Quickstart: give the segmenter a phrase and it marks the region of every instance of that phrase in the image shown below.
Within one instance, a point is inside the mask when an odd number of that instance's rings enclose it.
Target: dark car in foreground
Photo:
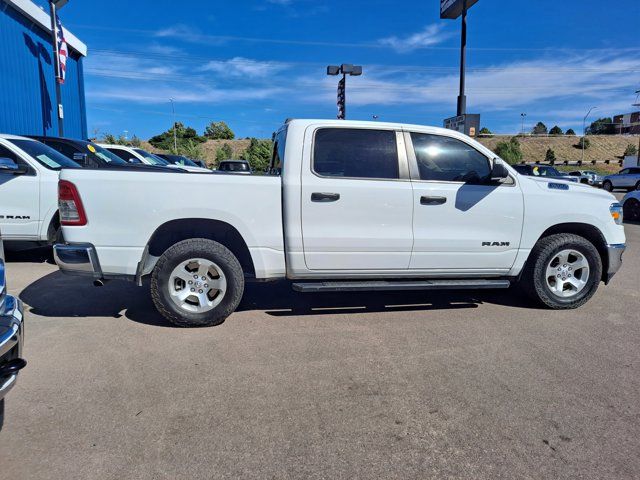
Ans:
[[[15,384],[20,370],[26,366],[26,361],[21,358],[23,346],[23,306],[19,299],[7,293],[5,272],[4,253],[1,235],[0,236],[0,430],[4,421],[4,407],[5,397]]]
[[[577,177],[573,177],[562,173],[552,166],[540,165],[514,165],[513,168],[519,173],[523,175],[550,178],[557,180],[562,180],[574,182],[580,181]]]
[[[88,141],[57,137],[31,136],[30,137],[43,143],[76,162],[82,167],[97,168],[101,168],[115,166],[124,166],[128,163],[112,153],[96,144]]]

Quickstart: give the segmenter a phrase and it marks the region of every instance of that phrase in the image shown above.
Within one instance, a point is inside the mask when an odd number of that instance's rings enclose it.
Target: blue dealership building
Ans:
[[[50,15],[30,0],[0,0],[0,133],[24,135],[35,135],[58,136],[58,109],[56,103],[55,63],[53,50]],[[83,71],[83,60],[87,54],[87,47],[65,28],[65,38],[70,52],[66,64],[66,79],[61,88],[61,98],[63,107],[64,137],[87,139],[87,127]]]

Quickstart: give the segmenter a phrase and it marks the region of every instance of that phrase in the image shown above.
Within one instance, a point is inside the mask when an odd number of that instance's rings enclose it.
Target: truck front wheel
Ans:
[[[521,280],[525,289],[532,298],[553,309],[570,309],[579,307],[588,301],[596,292],[602,275],[602,263],[599,253],[593,244],[584,238],[573,234],[555,234],[540,240],[532,251]]]
[[[239,306],[244,290],[244,274],[238,259],[223,244],[207,239],[197,238],[182,241],[167,249],[158,261],[152,275],[151,284],[151,293],[155,306],[164,317],[176,326],[188,327],[212,326],[221,324]]]

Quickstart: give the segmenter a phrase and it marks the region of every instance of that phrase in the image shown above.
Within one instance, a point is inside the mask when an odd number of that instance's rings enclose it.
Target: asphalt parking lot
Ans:
[[[627,225],[628,247],[621,272],[585,306],[575,311],[558,312],[539,309],[513,292],[424,292],[372,294],[297,294],[285,283],[249,286],[240,310],[218,328],[174,329],[154,311],[147,288],[114,281],[101,288],[59,273],[43,251],[9,254],[8,288],[28,305],[25,356],[29,363],[7,400],[5,427],[0,434],[0,477],[9,479],[314,478],[494,478],[637,478],[640,471],[640,324],[638,315],[640,275],[640,225]]]

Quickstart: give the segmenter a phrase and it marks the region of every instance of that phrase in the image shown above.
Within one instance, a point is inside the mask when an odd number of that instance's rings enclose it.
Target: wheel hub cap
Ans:
[[[546,279],[547,285],[553,294],[565,298],[572,297],[580,293],[586,286],[589,279],[590,269],[589,263],[585,256],[579,251],[571,249],[567,249],[559,252],[555,255],[549,263],[546,270]]]
[[[227,283],[224,273],[218,265],[210,260],[199,258],[195,258],[179,263],[171,273],[169,279],[169,292],[171,300],[181,309],[194,313],[202,313],[212,310],[222,301],[226,293]]]

